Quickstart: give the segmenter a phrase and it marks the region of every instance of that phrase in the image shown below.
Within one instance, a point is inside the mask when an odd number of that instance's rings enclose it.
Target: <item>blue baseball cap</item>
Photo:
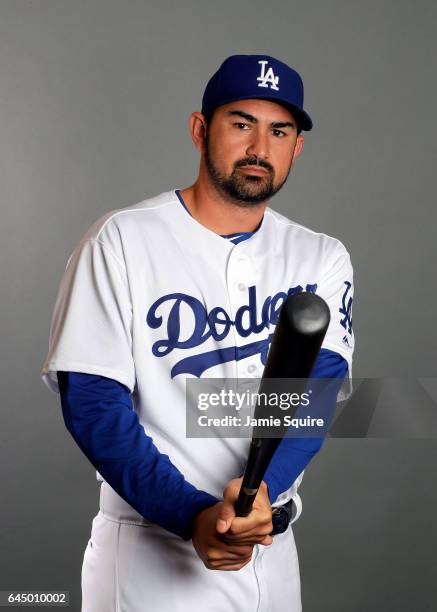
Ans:
[[[313,126],[312,120],[303,108],[304,91],[303,82],[298,72],[277,59],[267,55],[232,55],[223,62],[217,71],[211,78],[206,86],[202,101],[202,114],[207,115],[217,107],[234,101],[248,99],[266,99],[288,107],[295,117],[299,127],[304,130],[309,131]]]

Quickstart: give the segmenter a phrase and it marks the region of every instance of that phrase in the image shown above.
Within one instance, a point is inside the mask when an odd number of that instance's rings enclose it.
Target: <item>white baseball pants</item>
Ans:
[[[207,570],[198,557],[190,541],[186,542],[156,525],[149,523],[120,498],[106,482],[101,484],[100,509],[93,521],[91,535],[85,551],[82,570],[82,612],[224,612],[301,612],[300,579],[297,553],[291,524],[285,533],[274,536],[273,545],[267,546],[255,545],[251,562],[240,571]]]

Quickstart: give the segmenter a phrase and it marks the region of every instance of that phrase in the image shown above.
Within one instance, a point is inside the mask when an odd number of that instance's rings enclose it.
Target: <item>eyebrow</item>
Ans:
[[[258,119],[255,117],[243,111],[239,110],[230,110],[227,114],[231,116],[239,116],[245,119],[249,122],[254,124],[258,123]],[[288,121],[284,122],[271,122],[271,127],[278,129],[278,128],[291,127],[296,127],[295,123]]]

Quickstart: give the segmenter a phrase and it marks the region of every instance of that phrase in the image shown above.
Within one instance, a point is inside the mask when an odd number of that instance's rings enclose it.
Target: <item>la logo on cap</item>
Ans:
[[[257,78],[258,83],[258,87],[269,87],[274,90],[279,91],[278,82],[279,84],[279,76],[275,76],[272,67],[268,68],[266,73],[266,66],[269,62],[266,60],[261,60],[257,62],[261,65],[261,74]]]

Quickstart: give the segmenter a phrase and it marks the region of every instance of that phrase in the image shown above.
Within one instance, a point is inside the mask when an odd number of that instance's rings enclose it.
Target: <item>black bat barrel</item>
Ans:
[[[300,387],[309,378],[324,339],[330,320],[329,307],[321,297],[309,292],[301,292],[288,297],[281,308],[277,325],[272,340],[258,393],[271,393],[275,391],[274,379],[300,379]],[[287,428],[272,438],[260,438],[255,427],[240,491],[235,507],[237,516],[246,516],[250,513],[255,497],[268,466]],[[262,407],[258,404],[255,409],[255,419],[262,417]]]

